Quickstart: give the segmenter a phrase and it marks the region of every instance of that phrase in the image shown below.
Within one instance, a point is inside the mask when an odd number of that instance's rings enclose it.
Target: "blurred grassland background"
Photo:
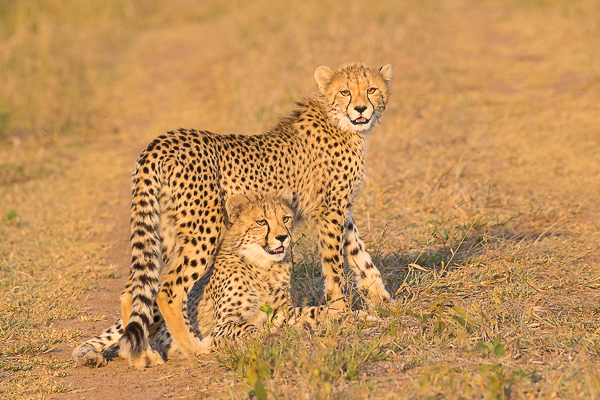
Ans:
[[[599,398],[600,389],[600,206],[600,3],[596,1],[336,1],[132,1],[0,1],[0,362],[0,397],[105,397],[129,391],[133,398],[181,397],[370,398]],[[69,359],[72,348],[118,319],[118,297],[128,270],[129,173],[138,154],[158,133],[183,126],[225,133],[260,133],[291,111],[296,100],[317,91],[312,73],[319,64],[333,67],[356,59],[377,67],[390,62],[394,67],[393,94],[382,122],[369,139],[367,151],[367,180],[355,203],[354,216],[387,286],[399,303],[398,309],[383,313],[381,325],[336,325],[312,333],[290,330],[193,365],[175,362],[147,371],[133,371],[117,360],[99,372],[75,367]],[[301,297],[316,303],[322,294],[322,279],[312,230],[306,226],[297,233],[293,289]]]

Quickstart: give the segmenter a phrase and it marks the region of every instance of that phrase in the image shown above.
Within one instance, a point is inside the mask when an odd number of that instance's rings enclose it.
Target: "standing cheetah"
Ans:
[[[373,303],[390,302],[390,297],[360,238],[351,214],[352,203],[364,180],[364,146],[366,136],[377,123],[387,104],[393,67],[388,64],[376,70],[357,63],[343,66],[336,71],[324,66],[317,68],[314,75],[320,91],[318,96],[301,101],[289,117],[281,119],[275,127],[265,134],[252,136],[220,135],[208,132],[182,129],[159,136],[140,154],[133,172],[133,192],[131,226],[132,266],[128,284],[121,298],[123,319],[125,330],[119,344],[121,352],[134,366],[147,359],[149,367],[153,363],[148,340],[149,328],[154,316],[152,305],[155,299],[170,332],[179,349],[186,354],[202,353],[206,347],[194,334],[187,316],[187,294],[196,281],[205,274],[214,259],[226,224],[223,203],[232,195],[253,192],[274,192],[288,186],[298,195],[298,213],[313,218],[318,224],[326,295],[331,307],[344,310],[345,304],[342,289],[344,256],[355,274],[358,286]],[[159,276],[163,265],[167,266],[168,273],[159,289]]]
[[[195,334],[201,341],[206,352],[228,340],[242,339],[255,333],[264,326],[269,318],[275,327],[285,323],[293,325],[307,323],[313,327],[326,318],[337,318],[341,316],[340,311],[322,306],[318,307],[296,308],[290,306],[289,294],[290,284],[290,263],[289,250],[294,219],[292,191],[285,191],[281,197],[261,196],[249,198],[243,195],[234,195],[227,199],[226,208],[232,225],[224,234],[223,242],[214,263],[191,289],[188,298],[189,317]],[[119,321],[102,334],[81,344],[73,352],[73,357],[79,364],[94,367],[106,366],[107,362],[106,353],[118,343],[123,333],[122,323]],[[140,356],[134,366],[142,368],[149,364],[162,363],[164,359],[179,358],[186,355],[179,351],[162,319],[158,319],[149,326],[155,341],[150,346],[160,351],[161,359],[155,351],[148,354],[150,360]],[[262,305],[268,305],[274,312],[268,314],[260,310]]]

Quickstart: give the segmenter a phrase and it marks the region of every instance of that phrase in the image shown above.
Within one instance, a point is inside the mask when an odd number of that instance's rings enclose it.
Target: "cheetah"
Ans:
[[[292,192],[286,190],[280,197],[232,195],[225,204],[231,226],[224,234],[224,238],[214,264],[193,286],[188,297],[189,316],[195,335],[200,339],[206,353],[228,342],[241,340],[255,334],[269,322],[272,327],[278,327],[285,323],[292,325],[308,325],[314,327],[328,319],[338,319],[344,315],[340,311],[325,306],[311,307],[294,307],[290,305],[289,293],[290,287],[290,256],[291,234],[294,223],[294,197]],[[73,358],[81,365],[100,367],[107,365],[107,359],[123,334],[123,324],[121,319],[102,334],[81,344],[73,352]],[[149,363],[158,364],[163,363],[165,359],[182,358],[187,356],[178,349],[161,317],[150,323],[151,348],[157,353],[149,353],[150,359],[144,359],[135,366],[143,368]],[[262,305],[268,305],[273,311],[268,313],[260,310]],[[160,315],[156,306],[155,312]]]
[[[225,234],[207,285],[201,285],[201,295],[190,295],[188,299],[189,316],[194,333],[205,347],[197,353],[206,353],[228,342],[241,340],[255,334],[268,323],[275,328],[284,324],[316,327],[319,323],[340,318],[347,314],[326,306],[295,307],[290,304],[290,272],[291,264],[289,254],[293,216],[290,202],[293,197],[291,192],[283,206],[263,198],[253,199],[243,195],[234,195],[226,201],[227,212],[231,217],[233,225]],[[190,356],[178,348],[166,326],[164,325],[156,334],[156,342],[163,356],[169,359]],[[362,313],[358,316],[374,322],[375,317]],[[267,313],[266,306],[272,308]]]
[[[318,67],[314,74],[320,93],[313,97],[300,101],[289,117],[281,119],[268,133],[257,135],[221,135],[204,131],[180,129],[160,136],[149,144],[139,157],[133,170],[131,226],[132,266],[126,289],[121,297],[124,332],[119,343],[120,353],[134,366],[148,359],[148,367],[161,356],[148,345],[149,328],[155,315],[152,305],[155,300],[174,342],[185,355],[203,353],[205,346],[191,327],[187,311],[188,291],[202,277],[213,262],[226,225],[223,204],[232,195],[259,192],[273,193],[287,187],[297,195],[299,215],[311,218],[318,224],[322,266],[325,278],[325,294],[330,307],[345,311],[343,265],[344,259],[353,271],[359,288],[373,304],[393,303],[360,237],[351,213],[352,203],[364,180],[364,148],[366,137],[379,120],[387,105],[393,66],[388,64],[376,70],[359,63],[344,65],[335,71],[325,66]],[[159,276],[164,265],[168,272],[159,287]]]

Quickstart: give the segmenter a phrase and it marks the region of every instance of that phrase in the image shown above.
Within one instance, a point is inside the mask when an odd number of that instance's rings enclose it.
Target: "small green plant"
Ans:
[[[494,354],[499,357],[503,356],[505,352],[505,348],[503,344],[501,343],[499,339],[494,339],[493,342],[489,343],[485,343],[481,342],[477,343],[476,346],[481,349],[488,353],[493,354]]]
[[[254,389],[248,394],[250,395],[254,394],[258,400],[267,400],[267,394],[257,368],[255,367],[248,367],[246,374],[246,382]]]
[[[4,222],[8,222],[16,220],[18,216],[16,210],[12,209],[6,212],[5,212],[2,218],[2,219]]]
[[[474,332],[473,328],[477,325],[474,319],[463,309],[455,305],[448,299],[445,298],[431,305],[428,313],[418,313],[410,309],[405,310],[405,314],[414,317],[420,322],[422,334],[431,333],[435,335],[439,335],[445,333],[451,336],[456,336],[455,329],[457,324],[465,330],[471,336]],[[449,314],[447,310],[453,311],[453,314]]]
[[[274,310],[269,306],[266,303],[259,308],[259,310],[263,312],[268,316],[273,313]]]
[[[272,308],[266,304],[264,304],[258,309],[263,312],[267,315],[267,323],[266,325],[269,329],[272,325],[273,320],[277,319],[277,316],[270,317],[274,312],[273,308]]]

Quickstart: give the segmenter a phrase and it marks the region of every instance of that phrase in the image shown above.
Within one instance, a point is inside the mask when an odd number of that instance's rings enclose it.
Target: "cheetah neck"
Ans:
[[[339,197],[350,203],[360,188],[364,179],[365,157],[364,153],[365,141],[365,132],[345,131],[336,126],[329,117],[326,108],[318,97],[305,100],[298,104],[298,109],[284,122],[281,131],[293,135],[294,151],[300,161],[293,167],[294,187],[298,188],[299,202],[297,213],[305,216],[310,215],[321,206],[326,192],[322,189],[326,187],[330,189],[339,182],[344,182],[343,187],[337,188]]]
[[[365,145],[366,137],[369,131],[357,131],[350,128],[345,128],[336,121],[332,119],[324,103],[324,98],[314,97],[298,103],[299,108],[294,114],[293,122],[298,136],[306,142],[314,144],[316,149],[325,150],[332,150],[336,143],[350,148],[361,153]]]

